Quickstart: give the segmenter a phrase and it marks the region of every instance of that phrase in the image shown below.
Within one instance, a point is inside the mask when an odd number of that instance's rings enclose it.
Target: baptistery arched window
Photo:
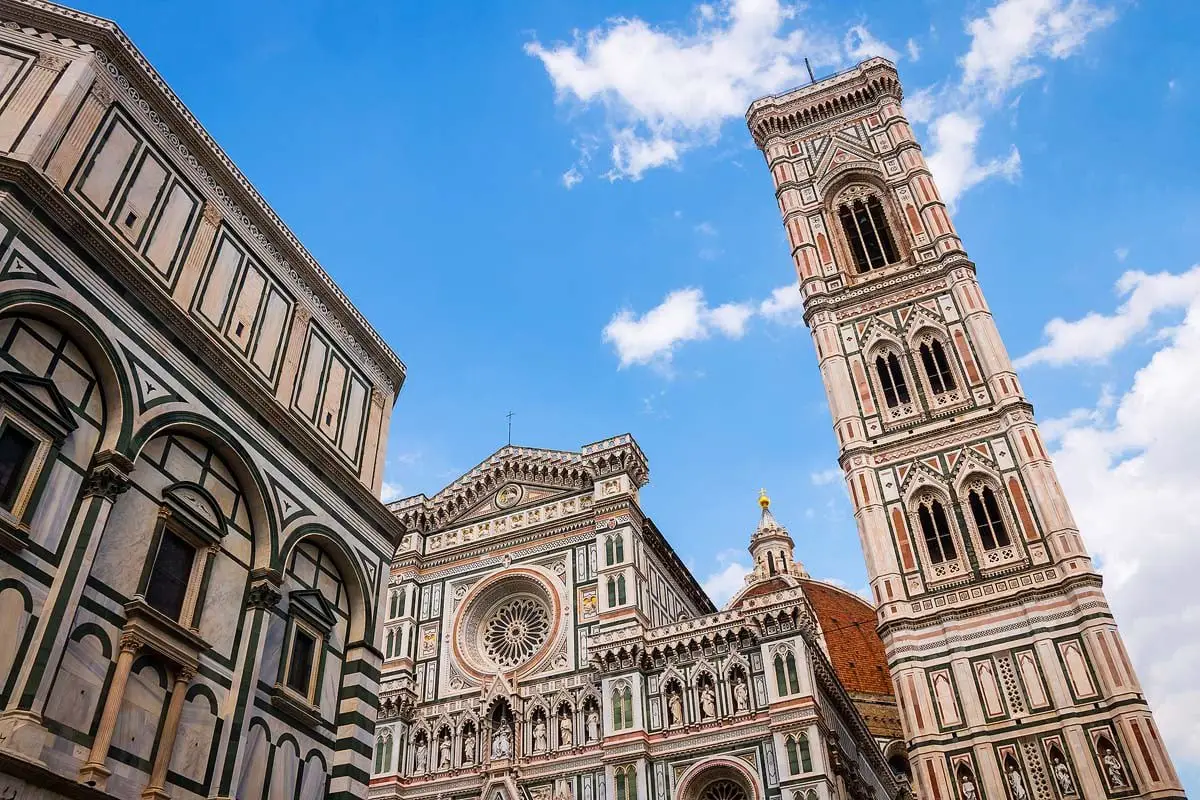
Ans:
[[[955,380],[943,344],[936,338],[921,344],[918,352],[929,383],[930,388],[934,394],[940,394],[955,389]]]
[[[985,485],[971,486],[968,492],[968,505],[985,551],[1008,546],[1011,542],[1010,537],[995,494],[991,487]]]
[[[926,498],[920,504],[917,514],[919,523],[931,562],[936,564],[956,558],[956,550],[945,508],[941,502],[935,498]]]
[[[835,210],[858,274],[897,263],[900,257],[882,202],[877,190],[865,185],[856,185],[847,189],[839,196]]]

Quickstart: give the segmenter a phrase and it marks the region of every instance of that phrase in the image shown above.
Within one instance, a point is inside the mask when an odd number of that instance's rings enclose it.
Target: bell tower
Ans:
[[[1022,800],[1184,796],[1157,729],[1025,396],[979,286],[976,265],[968,259],[902,109],[899,77],[891,62],[877,57],[836,75],[750,105],[748,126],[771,171],[827,396],[900,709],[917,793],[927,800]]]

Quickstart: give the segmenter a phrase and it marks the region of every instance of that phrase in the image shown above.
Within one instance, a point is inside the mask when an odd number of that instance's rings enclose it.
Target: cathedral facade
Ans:
[[[901,86],[892,63],[875,58],[839,75],[751,104],[748,126],[771,171],[833,420],[840,457],[858,526],[918,795],[933,800],[1183,797],[1182,787],[1152,716],[1026,398],[957,233],[903,112]]]
[[[366,793],[381,659],[376,623],[401,525],[377,500],[389,416],[406,370],[121,31],[109,22],[39,0],[0,1],[0,799],[353,798]]]
[[[393,566],[384,627],[384,662],[371,798],[481,797],[487,800],[722,800],[895,798],[904,790],[884,752],[905,763],[896,710],[870,605],[848,592],[810,579],[793,557],[793,542],[761,497],[757,526],[748,521],[746,537],[755,564],[744,588],[721,609],[716,609],[637,500],[648,477],[648,463],[634,439],[627,434],[570,451],[505,447],[431,498],[421,495],[389,505],[407,530]]]

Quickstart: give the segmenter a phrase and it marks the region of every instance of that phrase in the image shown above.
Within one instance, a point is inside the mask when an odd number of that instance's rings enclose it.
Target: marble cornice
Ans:
[[[212,378],[252,409],[265,428],[276,431],[315,475],[321,475],[349,506],[365,517],[395,546],[404,532],[401,524],[366,486],[361,483],[333,453],[316,439],[317,434],[306,428],[279,404],[269,389],[249,375],[245,367],[223,348],[202,333],[194,321],[139,268],[130,261],[122,249],[38,170],[26,162],[0,155],[0,182],[8,182],[37,208],[22,208],[25,214],[39,211],[64,233],[67,244],[73,248],[83,248],[90,259],[99,262],[131,295],[151,323],[161,328],[196,363],[205,365]]]
[[[71,47],[88,44],[109,78],[121,83],[120,77],[138,96],[130,98],[124,90],[121,96],[138,104],[177,139],[173,155],[184,155],[186,162],[203,173],[203,183],[215,193],[230,217],[239,220],[255,241],[266,249],[277,265],[301,281],[320,315],[327,321],[351,351],[365,361],[372,376],[382,381],[395,398],[405,378],[406,367],[206,130],[116,23],[43,0],[2,0],[0,14],[6,23],[33,28],[52,37],[51,41],[66,37]],[[241,211],[243,207],[252,209],[256,217]]]

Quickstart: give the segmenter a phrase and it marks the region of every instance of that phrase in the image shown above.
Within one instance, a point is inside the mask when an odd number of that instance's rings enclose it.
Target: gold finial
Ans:
[[[769,497],[766,492],[765,488],[760,488],[760,494],[758,500],[760,507],[764,509],[764,510],[768,508],[771,502]]]

